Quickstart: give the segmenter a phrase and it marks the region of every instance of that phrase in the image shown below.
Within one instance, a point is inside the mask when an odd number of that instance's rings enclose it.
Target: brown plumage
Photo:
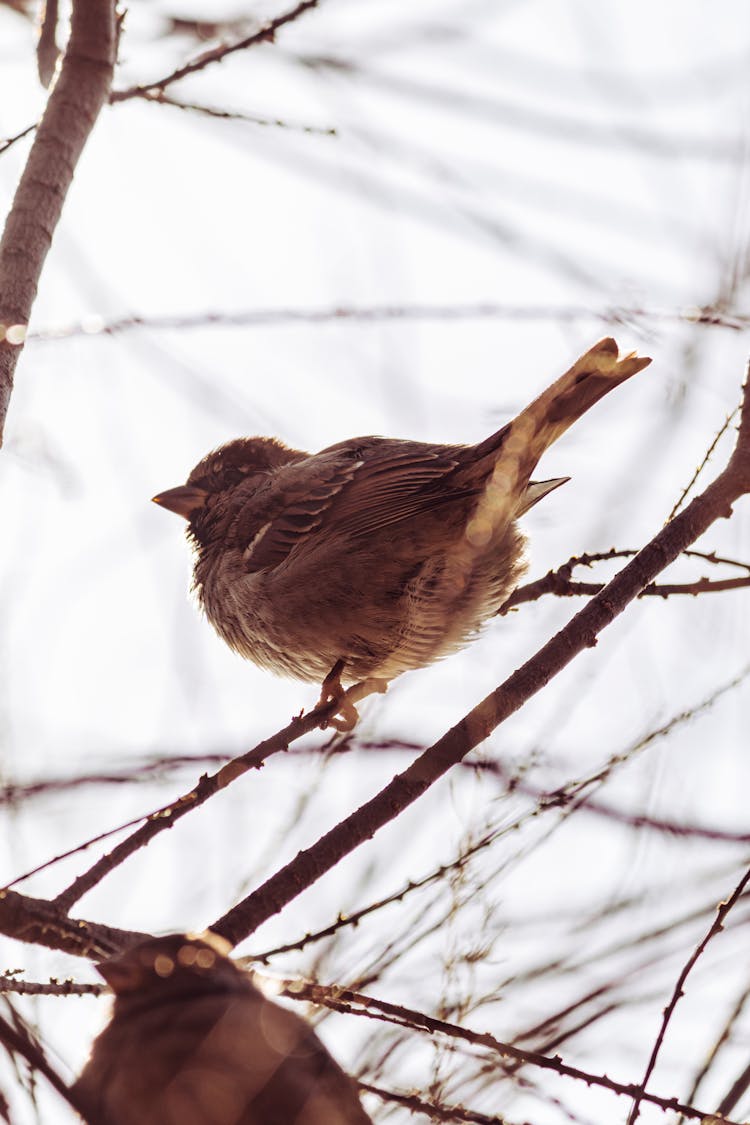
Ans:
[[[185,517],[194,554],[194,588],[210,622],[231,647],[260,666],[304,680],[320,681],[341,661],[349,682],[375,677],[387,681],[409,669],[421,667],[465,645],[508,596],[525,570],[525,539],[514,521],[566,478],[534,484],[529,479],[543,451],[600,398],[651,362],[632,353],[620,359],[614,339],[603,339],[506,426],[476,446],[440,445],[375,437],[352,438],[310,456],[270,438],[237,438],[206,456],[191,472],[187,484],[155,496],[155,501]]]
[[[94,1042],[90,1058],[74,1088],[96,1121],[112,1125],[371,1125],[353,1084],[304,1020],[263,996],[251,979],[222,952],[226,943],[212,934],[199,938],[178,934],[144,942],[98,966],[116,995],[111,1022]]]

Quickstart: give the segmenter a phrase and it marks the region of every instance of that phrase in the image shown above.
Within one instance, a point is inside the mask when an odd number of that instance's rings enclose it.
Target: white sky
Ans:
[[[175,97],[338,131],[335,137],[207,118],[136,101],[106,109],[81,162],[42,280],[31,330],[43,332],[116,319],[363,306],[492,305],[675,312],[728,295],[729,310],[747,313],[749,21],[744,3],[409,3],[321,1],[319,10],[279,35],[277,46],[241,53],[173,88]],[[20,360],[0,470],[4,533],[0,550],[0,762],[7,783],[117,770],[154,756],[241,751],[281,726],[316,693],[245,665],[222,645],[186,598],[188,560],[179,522],[148,502],[156,491],[180,483],[207,449],[238,434],[271,433],[308,450],[363,432],[469,443],[489,434],[606,331],[655,359],[651,367],[598,407],[544,459],[544,475],[574,478],[528,517],[533,578],[581,551],[638,546],[656,533],[739,394],[748,335],[645,314],[610,327],[596,319],[519,316],[161,329],[31,340]],[[737,675],[748,661],[748,595],[746,591],[689,601],[645,599],[489,742],[486,752],[507,762],[532,762],[530,779],[548,789],[580,775]],[[204,925],[388,781],[407,756],[358,754],[334,760],[273,760],[117,872],[75,910],[83,916],[153,932]],[[742,853],[634,834],[593,817],[576,816],[547,846],[530,847],[548,826],[532,823],[521,860],[516,837],[488,862],[512,865],[491,890],[503,959],[476,967],[477,978],[517,979],[549,940],[574,941],[569,915],[585,917],[624,892],[644,897],[640,925],[729,892],[742,871]],[[469,833],[527,807],[487,777],[453,776],[241,947],[244,954],[293,938],[450,860]],[[620,771],[605,793],[617,807],[746,830],[748,685]],[[494,623],[469,651],[399,682],[365,713],[363,737],[432,740],[520,664],[583,603],[548,599]],[[64,792],[4,812],[2,881],[93,835],[154,807],[195,783],[191,766],[161,783]],[[700,920],[654,968],[633,970],[642,1039],[634,1040],[628,1009],[573,1041],[564,1057],[629,1081],[639,1079],[675,975],[705,926]],[[652,1088],[682,1094],[734,995],[731,934],[709,964],[723,968],[721,991],[701,970],[675,1022]],[[466,909],[384,974],[371,991],[428,1009],[437,988],[463,988],[444,968],[448,954],[480,940],[480,907]],[[215,1],[190,7],[140,0],[129,7],[117,87],[161,76],[198,49],[188,38],[162,43],[162,14],[236,15]],[[14,135],[41,112],[30,24],[3,7],[0,16],[0,137]],[[316,966],[316,950],[277,961],[274,971],[355,978],[396,928],[419,924],[424,900],[347,939]],[[40,1000],[33,1009],[55,1051],[75,1071],[105,1014],[103,1002]],[[545,1015],[551,1001],[541,982],[467,1016],[467,1025],[510,1037]],[[566,1120],[559,1106],[518,1090],[495,1103],[466,1095],[467,1105],[544,1125]],[[2,941],[2,964],[26,967],[30,979],[89,971],[73,959]],[[700,546],[750,560],[750,507],[746,502]],[[367,1029],[336,1016],[323,1031],[344,1064],[354,1068]],[[568,1091],[564,1101],[586,1120],[625,1121],[626,1107],[600,1095]],[[22,885],[31,894],[52,895],[91,861],[81,855]],[[23,140],[0,157],[0,202],[7,211],[29,144]],[[432,1057],[415,1050],[394,1069],[393,1085],[423,1084]],[[611,930],[579,934],[582,960]],[[71,1120],[42,1092],[43,1122]],[[353,70],[302,64],[318,56],[357,64]],[[687,580],[707,567],[684,562],[673,573]],[[723,1085],[742,1067],[729,1050]],[[558,930],[530,925],[548,910]],[[554,1005],[563,1005],[568,981],[557,980]],[[724,438],[711,465],[720,466],[731,444]],[[35,1120],[19,1097],[18,1121]],[[250,4],[252,15],[281,9]]]

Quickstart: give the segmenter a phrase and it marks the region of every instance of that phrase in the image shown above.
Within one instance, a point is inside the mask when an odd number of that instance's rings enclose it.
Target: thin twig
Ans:
[[[29,1063],[33,1071],[41,1073],[60,1096],[91,1125],[108,1125],[92,1107],[85,1105],[80,1097],[75,1091],[70,1089],[48,1060],[40,1044],[25,1023],[18,1018],[19,1026],[15,1026],[0,1015],[0,1041],[8,1051],[19,1055]]]
[[[748,868],[728,899],[719,904],[715,918],[710,928],[696,947],[680,973],[669,1001],[664,1011],[662,1020],[642,1081],[636,1089],[632,1108],[628,1118],[628,1125],[635,1125],[640,1113],[640,1107],[645,1095],[645,1089],[653,1071],[665,1037],[667,1029],[677,1004],[684,993],[684,987],[689,974],[711,940],[724,929],[724,921],[733,907],[740,899],[750,879],[750,868]]]
[[[571,574],[576,567],[584,566],[589,567],[598,562],[633,557],[638,553],[632,549],[612,548],[608,551],[589,553],[573,556],[564,564],[547,572],[543,577],[516,588],[497,612],[502,616],[519,605],[535,601],[548,594],[563,597],[598,594],[603,588],[604,583],[574,581]],[[651,583],[640,592],[637,597],[654,596],[665,598],[675,594],[696,596],[703,593],[722,592],[750,586],[750,564],[717,556],[714,552],[708,553],[691,550],[681,552],[682,557],[699,558],[714,565],[728,565],[747,571],[747,578],[739,579],[709,580],[703,577],[691,583]]]
[[[743,1068],[743,1069],[728,1091],[717,1107],[717,1114],[721,1118],[722,1114],[731,1112],[750,1085],[750,1063]]]
[[[464,304],[431,304],[366,306],[338,306],[331,308],[298,308],[252,309],[235,312],[212,311],[181,315],[145,316],[136,314],[107,321],[102,319],[53,328],[41,329],[29,334],[29,339],[36,341],[57,341],[84,336],[111,335],[133,330],[192,330],[216,327],[220,328],[282,326],[288,324],[326,324],[346,322],[378,323],[397,320],[410,321],[505,320],[514,322],[548,320],[565,322],[592,321],[609,326],[635,320],[698,324],[743,331],[750,327],[750,315],[703,312],[690,309],[647,309],[640,307],[609,307],[597,310],[588,306],[514,305],[491,302],[477,302]]]
[[[584,582],[567,579],[557,571],[551,571],[542,578],[517,588],[498,611],[498,615],[502,615],[522,604],[536,601],[546,595],[554,595],[558,597],[593,596],[604,590],[605,583]],[[705,594],[726,592],[750,587],[750,576],[739,578],[716,580],[712,581],[704,577],[689,583],[651,583],[637,594],[638,599],[649,596],[665,599],[678,595],[685,595],[694,597]]]
[[[681,508],[685,500],[690,493],[698,478],[708,463],[710,458],[723,435],[728,429],[732,422],[739,412],[739,405],[728,415],[709,446],[702,460],[697,467],[691,479],[687,484],[667,517],[667,523],[671,520]]]
[[[317,126],[251,114],[239,111],[222,109],[198,103],[188,102],[170,96],[160,90],[143,94],[144,100],[160,105],[164,105],[216,119],[231,121],[238,121],[263,127],[273,127],[305,134],[332,137],[337,135],[336,129],[331,127]]]
[[[358,926],[361,921],[388,906],[403,901],[413,893],[441,880],[448,874],[462,868],[480,852],[492,845],[502,836],[516,832],[524,823],[549,810],[564,808],[575,803],[576,808],[640,828],[648,828],[679,837],[691,837],[744,845],[750,843],[750,833],[732,833],[725,830],[679,823],[641,814],[626,814],[590,797],[584,791],[605,781],[617,766],[624,764],[658,740],[712,707],[718,700],[745,681],[750,674],[749,667],[695,706],[680,712],[624,750],[610,756],[602,767],[555,790],[543,790],[508,774],[500,761],[462,762],[467,769],[490,772],[500,777],[511,791],[534,797],[535,806],[512,821],[503,821],[500,827],[491,827],[453,860],[434,869],[425,876],[409,880],[397,890],[357,910],[341,914],[329,925],[285,944],[252,955],[252,961],[266,963],[273,957],[288,952],[301,950],[308,945],[331,937],[343,928]],[[402,746],[412,752],[423,752],[424,746],[396,742],[375,743],[356,741],[356,749],[380,752]]]
[[[38,123],[34,122],[21,131],[17,134],[4,140],[0,145],[0,156],[17,142],[33,132],[37,127]]]
[[[313,982],[291,980],[281,992],[291,998],[325,1006],[342,1013],[380,1020],[414,1031],[440,1035],[486,1048],[506,1058],[581,1081],[588,1085],[605,1089],[619,1096],[633,1097],[639,1089],[633,1084],[619,1082],[609,1077],[566,1064],[558,1055],[552,1056],[521,1048],[501,1040],[490,1034],[477,1032],[413,1009],[391,1003],[338,986],[329,987]],[[709,1113],[681,1103],[675,1098],[666,1098],[643,1092],[642,1099],[665,1110],[671,1110],[700,1121],[713,1121],[714,1125],[735,1125],[726,1119],[714,1117]]]
[[[291,743],[318,727],[336,713],[342,701],[332,700],[326,704],[318,706],[308,714],[296,716],[287,726],[249,751],[228,762],[212,775],[203,775],[192,789],[155,812],[148,814],[145,822],[109,853],[98,860],[54,899],[54,906],[65,913],[103,879],[137,851],[144,847],[157,835],[170,828],[187,813],[198,807],[252,769],[260,769],[271,755],[285,751]],[[90,847],[90,840],[65,855]],[[355,685],[345,693],[345,699],[357,691],[359,685]],[[34,872],[42,869],[50,863],[43,865]]]
[[[723,1048],[730,1042],[730,1038],[737,1022],[742,1015],[750,999],[750,983],[737,998],[729,1015],[719,1035],[713,1044],[697,1073],[687,1097],[690,1104],[698,1094],[701,1086]],[[730,1112],[730,1107],[725,1107],[721,1112]],[[682,1117],[677,1125],[683,1125]]]
[[[734,503],[750,490],[750,393],[746,384],[738,442],[726,468],[714,482],[652,540],[640,553],[551,640],[448,732],[370,800],[331,829],[210,927],[236,945],[333,867],[422,796],[433,785],[584,650],[597,644],[597,637],[656,576],[720,518],[730,515]]]
[[[93,995],[97,997],[109,989],[107,985],[95,983],[82,983],[76,982],[71,979],[60,981],[52,979],[48,982],[29,981],[18,979],[6,972],[0,974],[0,994],[8,993],[22,995],[67,996]]]
[[[458,1105],[441,1104],[423,1099],[413,1092],[403,1092],[386,1089],[360,1080],[357,1084],[360,1090],[373,1094],[385,1102],[400,1105],[409,1110],[411,1114],[423,1114],[433,1121],[464,1122],[470,1125],[510,1125],[507,1118],[494,1115],[489,1115]]]
[[[151,82],[112,92],[109,100],[114,103],[137,97],[141,97],[153,90],[162,90],[188,76],[203,70],[210,65],[220,62],[231,55],[262,43],[273,42],[277,31],[296,20],[303,14],[317,6],[319,0],[302,0],[294,8],[270,21],[252,34],[234,43],[225,44],[204,52],[192,61],[164,76]]]

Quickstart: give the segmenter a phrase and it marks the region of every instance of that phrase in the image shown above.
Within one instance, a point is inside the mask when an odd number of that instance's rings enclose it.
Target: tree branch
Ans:
[[[688,976],[711,940],[723,930],[726,917],[743,895],[750,879],[750,867],[745,873],[728,898],[720,903],[711,926],[682,968],[669,1001],[664,1010],[661,1024],[642,1080],[635,1093],[632,1107],[628,1119],[628,1125],[634,1125],[639,1118],[641,1104],[646,1095],[646,1087],[652,1074],[666,1034],[667,1029],[677,1004],[684,993],[685,984]]]
[[[59,76],[48,101],[15,195],[0,243],[0,445],[12,389],[15,369],[25,335],[42,270],[79,158],[110,88],[115,58],[115,22],[113,0],[74,0],[70,38]]]
[[[127,89],[114,91],[109,99],[113,103],[137,97],[149,97],[153,91],[160,91],[180,80],[226,58],[232,54],[265,42],[273,42],[277,31],[282,27],[293,22],[309,10],[316,7],[320,0],[301,0],[294,8],[270,21],[254,33],[232,44],[224,44],[205,52],[182,67],[161,78],[145,84],[133,86]]]
[[[750,329],[750,316],[742,313],[704,312],[698,313],[690,309],[648,309],[641,307],[612,306],[595,309],[590,306],[514,305],[491,302],[444,304],[340,305],[333,307],[258,308],[235,312],[208,311],[179,315],[149,316],[133,315],[102,322],[97,326],[79,323],[37,330],[30,338],[41,341],[58,341],[83,336],[87,338],[101,334],[111,335],[138,329],[161,330],[190,330],[211,327],[259,327],[295,324],[325,325],[348,322],[366,323],[428,321],[494,320],[518,322],[554,321],[564,323],[587,321],[610,325],[636,321],[697,324],[724,328],[739,332]],[[33,125],[8,142],[8,146],[33,129]],[[163,98],[153,97],[145,100],[161,103]]]
[[[340,701],[333,700],[317,707],[307,714],[297,716],[284,728],[244,754],[233,759],[212,775],[203,775],[194,788],[168,804],[144,817],[145,822],[94,864],[56,897],[55,906],[65,913],[105,877],[137,851],[146,846],[156,835],[171,827],[186,814],[204,803],[251,769],[259,769],[272,754],[286,751],[292,742],[323,724],[336,713]],[[357,684],[347,691],[344,698],[356,699]],[[88,841],[73,851],[78,851],[90,846]],[[66,858],[73,853],[68,851]]]
[[[497,612],[500,616],[519,605],[535,601],[548,594],[563,597],[597,595],[604,587],[605,583],[582,582],[572,579],[572,571],[579,566],[590,567],[593,563],[635,556],[637,552],[631,549],[612,549],[604,552],[588,553],[571,557],[566,563],[538,579],[516,588]],[[639,593],[637,597],[654,596],[665,598],[675,594],[696,596],[703,593],[722,592],[750,586],[750,565],[737,560],[720,557],[713,553],[686,550],[681,554],[686,557],[696,557],[715,565],[729,565],[746,571],[746,577],[717,580],[712,580],[702,577],[690,583],[650,583]]]
[[[597,636],[658,573],[700,536],[716,519],[730,516],[733,502],[750,490],[750,394],[746,383],[738,442],[727,466],[717,479],[646,546],[607,586],[531,659],[372,799],[291,862],[210,927],[236,944],[245,937],[412,803],[506,718],[519,708],[585,648],[594,646]],[[72,895],[64,891],[59,905],[6,890],[0,892],[0,931],[12,937],[95,958],[126,948],[144,935],[92,922],[69,919],[64,912]],[[264,744],[226,766],[214,777],[219,789],[262,760],[270,745]],[[315,712],[295,722],[268,743],[281,750],[292,726],[298,735],[313,720]],[[117,861],[122,862],[142,841],[132,838]],[[75,888],[81,893],[92,884],[93,868]],[[111,855],[100,861],[99,877],[113,867]],[[193,800],[179,803],[183,813],[194,806]],[[172,812],[164,818],[164,829],[173,822]],[[155,830],[146,824],[149,840]],[[314,725],[323,717],[318,713]]]
[[[750,391],[745,383],[738,441],[726,468],[712,484],[654,537],[623,570],[538,652],[380,792],[287,864],[244,900],[212,924],[212,929],[236,945],[382,828],[398,816],[585,649],[596,645],[598,636],[659,573],[718,519],[730,517],[733,503],[750,491]]]
[[[18,1054],[27,1061],[33,1071],[37,1071],[42,1074],[61,1097],[74,1109],[84,1116],[89,1125],[107,1125],[96,1110],[84,1104],[80,1096],[76,1091],[69,1088],[48,1060],[41,1046],[29,1029],[19,1019],[15,1027],[11,1022],[0,1016],[0,1041],[10,1054]]]
[[[37,944],[96,961],[125,949],[150,935],[136,931],[127,931],[101,923],[69,918],[64,912],[47,900],[25,895],[7,889],[0,892],[0,933],[21,942]]]
[[[382,1020],[416,1032],[424,1032],[470,1043],[487,1049],[502,1057],[526,1065],[533,1066],[607,1090],[619,1096],[633,1097],[639,1089],[634,1084],[619,1082],[609,1077],[566,1064],[559,1055],[550,1056],[537,1051],[520,1048],[513,1043],[505,1042],[488,1033],[477,1032],[428,1014],[351,990],[295,980],[285,983],[281,993],[297,1001],[306,1000],[342,1013]],[[677,1099],[644,1093],[643,1100],[662,1109],[681,1112],[684,1116],[717,1125],[726,1120],[699,1110],[690,1105],[679,1103]]]

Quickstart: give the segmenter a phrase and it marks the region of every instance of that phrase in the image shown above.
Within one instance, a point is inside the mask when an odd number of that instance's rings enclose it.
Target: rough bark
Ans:
[[[74,0],[70,37],[59,73],[38,128],[0,242],[0,445],[17,365],[44,263],[80,156],[99,113],[109,95],[116,53],[115,9],[112,0]]]

